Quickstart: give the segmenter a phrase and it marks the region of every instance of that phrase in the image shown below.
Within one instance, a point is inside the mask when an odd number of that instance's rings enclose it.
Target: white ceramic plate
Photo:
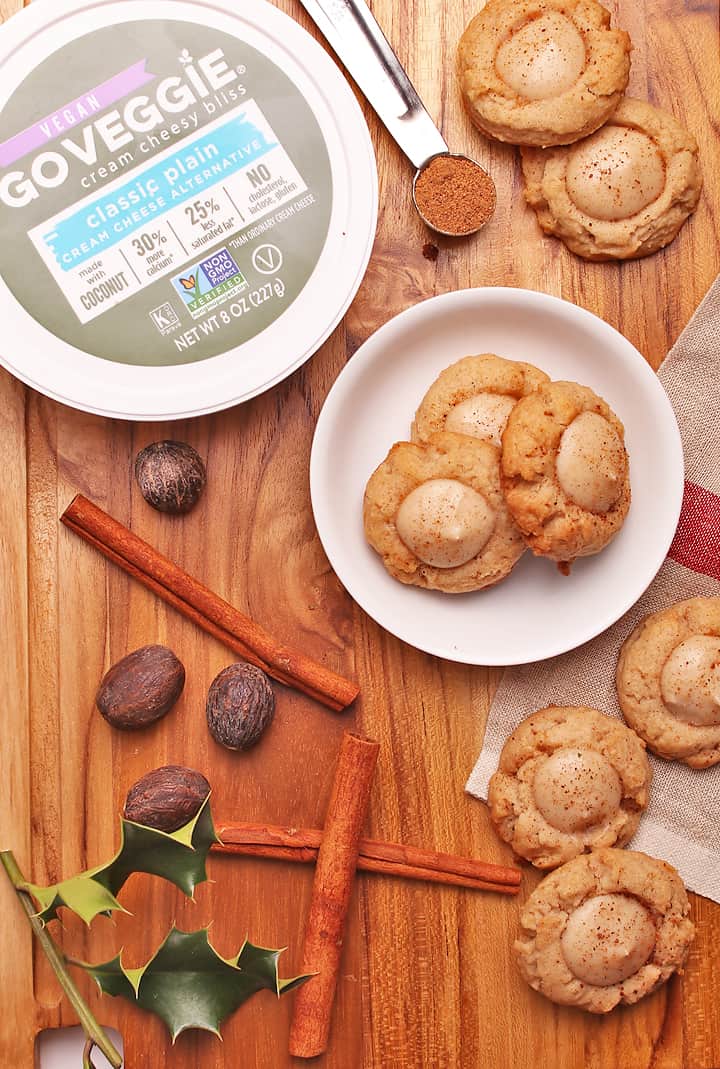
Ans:
[[[542,660],[577,647],[609,627],[629,609],[649,585],[665,557],[677,525],[683,494],[683,456],[679,432],[669,400],[648,363],[622,335],[594,315],[572,304],[541,293],[505,288],[482,288],[445,294],[418,304],[389,321],[363,344],[337,379],[322,409],[314,438],[310,469],[312,503],[318,531],[331,565],[350,594],[372,618],[397,637],[424,651],[468,664],[507,665]],[[392,579],[363,537],[362,502],[366,481],[396,440],[407,439],[415,409],[438,372],[464,355],[488,351],[536,364],[553,378],[574,380],[590,386],[610,404],[625,425],[631,472],[632,505],[622,531],[601,554],[576,561],[568,578],[551,561],[525,554],[508,579],[487,590],[454,596],[407,586]]]

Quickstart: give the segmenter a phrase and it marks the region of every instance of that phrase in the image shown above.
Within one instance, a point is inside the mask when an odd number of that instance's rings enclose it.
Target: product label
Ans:
[[[329,158],[321,130],[306,100],[280,68],[255,49],[229,35],[190,23],[152,21],[119,24],[83,37],[50,56],[17,89],[0,115],[0,210],[5,241],[0,249],[0,273],[16,297],[33,317],[59,337],[98,357],[133,364],[164,365],[205,359],[254,337],[276,319],[300,293],[317,264],[327,234],[332,194]]]

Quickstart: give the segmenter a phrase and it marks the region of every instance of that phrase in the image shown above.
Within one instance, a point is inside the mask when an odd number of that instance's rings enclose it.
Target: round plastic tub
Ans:
[[[295,21],[262,0],[37,0],[0,28],[0,208],[3,238],[0,248],[0,361],[17,377],[55,399],[81,409],[126,419],[170,419],[198,415],[239,403],[276,384],[309,358],[338,324],[358,288],[369,259],[377,218],[377,180],[373,152],[364,118],[345,79],[321,47]]]

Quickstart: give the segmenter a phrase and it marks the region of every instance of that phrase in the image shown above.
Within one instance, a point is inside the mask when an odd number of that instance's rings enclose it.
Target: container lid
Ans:
[[[0,206],[3,240],[0,244],[0,362],[23,381],[55,399],[84,410],[127,419],[169,419],[199,415],[241,402],[277,383],[307,360],[338,324],[358,288],[369,259],[377,217],[377,181],[374,156],[365,121],[348,84],[322,48],[293,19],[261,0],[37,0],[0,28]]]

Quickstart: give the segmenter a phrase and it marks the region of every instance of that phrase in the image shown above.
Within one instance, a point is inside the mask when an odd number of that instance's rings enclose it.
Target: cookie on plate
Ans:
[[[546,877],[531,895],[520,914],[521,936],[515,943],[516,959],[525,981],[551,1001],[597,1013],[606,1013],[620,1003],[633,1004],[668,980],[673,973],[682,970],[695,934],[687,894],[677,871],[671,865],[639,852],[607,848],[573,859]]]
[[[589,707],[551,707],[530,715],[511,733],[501,752],[498,770],[490,780],[488,798],[491,819],[500,837],[511,845],[514,851],[540,869],[553,868],[584,852],[600,847],[621,846],[630,840],[648,803],[651,771],[642,740],[620,721]]]
[[[620,530],[630,506],[629,464],[624,444],[624,427],[604,400],[587,387],[571,382],[556,381],[546,384],[517,402],[510,415],[502,439],[502,479],[508,507],[533,553],[563,562],[600,552]]]
[[[498,446],[510,412],[518,400],[550,379],[544,372],[527,363],[509,360],[491,353],[463,357],[443,370],[427,391],[416,413],[411,432],[412,441],[426,441],[434,433],[445,430],[481,438]]]
[[[379,553],[389,574],[403,583],[454,593],[476,590],[498,582],[509,573],[525,549],[524,542],[508,512],[500,485],[499,450],[486,441],[450,432],[433,434],[427,443],[398,442],[370,478],[366,488],[363,507],[364,527],[367,541]]]
[[[702,186],[695,139],[671,114],[644,101],[625,97],[605,126],[587,138],[568,147],[548,149],[523,149],[522,158],[526,201],[535,211],[542,230],[560,238],[572,252],[588,260],[631,259],[651,254],[668,244],[697,205]]]
[[[617,689],[619,701],[625,719],[655,753],[669,760],[679,760],[694,768],[704,768],[720,763],[720,597],[697,597],[682,601],[646,617],[627,638],[622,648],[617,668]]]
[[[485,7],[471,20],[460,40],[458,51],[458,73],[463,100],[472,122],[485,134],[499,140],[522,145],[546,146],[572,143],[599,128],[617,107],[629,79],[631,42],[627,32],[610,28],[610,13],[596,0],[489,0]]]

